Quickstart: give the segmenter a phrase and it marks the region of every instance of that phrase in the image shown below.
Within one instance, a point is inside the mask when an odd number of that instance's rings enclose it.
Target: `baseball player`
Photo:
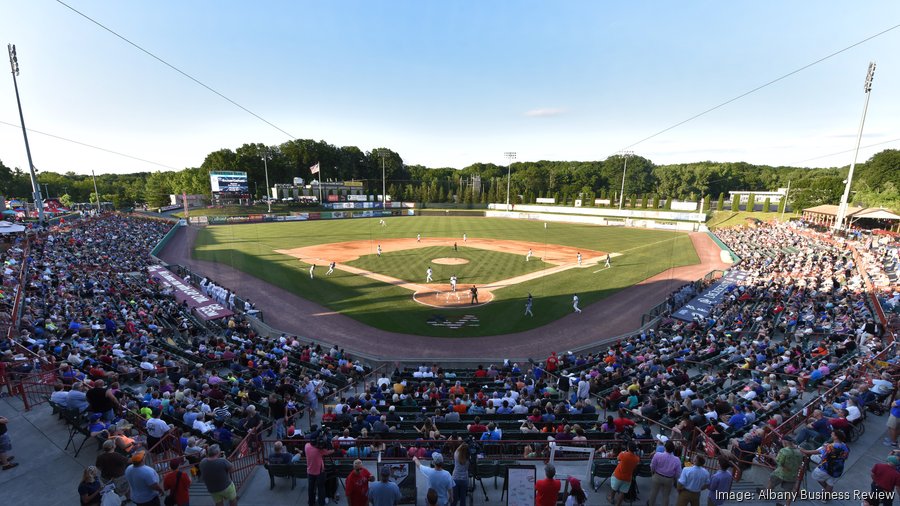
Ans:
[[[478,299],[478,291],[475,285],[473,285],[470,290],[471,298],[471,304],[476,304],[479,302]]]
[[[526,262],[530,261],[530,259],[533,254],[533,253],[532,249],[529,249],[526,255]]]
[[[578,252],[577,255],[577,265],[580,266],[582,265],[582,256],[580,252]]]
[[[525,310],[525,315],[531,316],[533,317],[534,316],[532,312],[533,298],[531,294],[529,293],[526,301]]]
[[[377,246],[376,253],[377,251],[377,256],[380,257],[382,253],[382,249],[379,243]]]
[[[581,313],[583,311],[578,307],[579,302],[579,298],[577,294],[576,293],[573,297],[573,307],[575,312],[577,313]]]
[[[611,267],[610,258],[611,258],[609,253],[607,253],[605,261],[605,266],[606,268],[610,268]]]
[[[336,263],[337,262],[333,261],[329,264],[329,268],[327,272],[326,271],[326,275],[331,275],[334,271],[334,270]]]
[[[309,270],[310,279],[314,279],[314,270],[316,266],[315,264],[311,264]]]
[[[451,292],[456,292],[457,290],[457,276],[455,275],[450,276]]]
[[[426,282],[432,282],[432,276],[433,272],[431,267],[428,267],[426,271]]]
[[[417,238],[416,236],[417,243],[419,243],[421,239],[421,234],[419,233],[417,233]]]
[[[385,220],[381,219],[379,222],[379,224],[381,227],[385,227],[386,225],[386,224]]]
[[[463,240],[465,244],[467,241],[467,235],[465,232],[463,235]]]

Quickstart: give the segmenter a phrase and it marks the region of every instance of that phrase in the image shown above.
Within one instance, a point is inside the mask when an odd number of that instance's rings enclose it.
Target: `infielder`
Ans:
[[[582,265],[582,256],[580,252],[578,252],[577,255],[577,265],[580,266]]]
[[[531,316],[533,317],[534,316],[532,312],[533,298],[531,294],[529,293],[526,301],[525,308],[525,315]]]
[[[326,275],[331,275],[334,271],[336,263],[337,262],[333,261],[329,264],[329,268],[327,272],[326,271]]]
[[[426,282],[432,282],[432,276],[433,272],[431,268],[429,266],[426,271]]]
[[[382,253],[382,249],[380,245],[380,243],[377,247],[376,252],[377,252],[377,256],[380,257]]]
[[[379,221],[379,225],[382,227],[384,227],[386,226],[386,222],[382,219]]]
[[[455,275],[450,276],[451,292],[456,292],[457,290],[457,276]]]
[[[463,235],[463,240],[465,244],[467,241],[467,235],[465,232]]]
[[[579,298],[577,294],[576,293],[573,297],[573,307],[575,312],[577,313],[581,313],[582,311],[578,306],[579,302]]]
[[[610,255],[611,254],[607,253],[605,261],[605,266],[606,268],[610,268],[611,266],[610,259]]]
[[[310,279],[314,279],[314,270],[316,266],[315,264],[311,264],[309,271]]]
[[[416,236],[417,243],[419,243],[421,239],[421,234],[417,233],[417,238]]]
[[[530,259],[533,253],[532,250],[533,249],[529,249],[526,255],[526,259],[525,257],[526,262],[530,261]]]

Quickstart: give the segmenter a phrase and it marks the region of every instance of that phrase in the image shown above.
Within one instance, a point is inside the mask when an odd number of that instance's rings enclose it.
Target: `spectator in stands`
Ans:
[[[483,441],[500,441],[502,438],[502,430],[498,427],[492,422],[487,425],[487,431],[482,434],[480,439]]]
[[[323,456],[332,454],[335,450],[327,448],[327,442],[322,438],[315,438],[312,442],[307,442],[304,448],[304,453],[307,461],[308,497],[308,506],[324,506],[325,502],[325,484],[326,478],[324,470],[324,465]]]
[[[97,457],[95,464],[100,473],[100,477],[104,484],[110,483],[114,483],[116,493],[121,496],[127,496],[128,486],[127,481],[124,477],[124,473],[129,463],[129,458],[116,451],[115,440],[109,439],[102,444],[102,452]]]
[[[818,465],[812,474],[812,478],[822,486],[824,492],[829,493],[833,491],[834,485],[837,479],[843,475],[844,468],[844,464],[849,455],[849,449],[845,443],[846,438],[843,432],[839,431],[833,431],[831,442],[823,445],[819,448],[815,450],[800,450],[806,455],[812,455],[814,460]]]
[[[95,466],[89,466],[84,469],[82,479],[78,487],[78,492],[81,506],[99,506],[101,499],[101,483],[98,477],[99,472]]]
[[[651,490],[648,502],[648,506],[656,506],[656,501],[657,497],[661,497],[661,502],[662,506],[669,506],[669,502],[671,491],[681,472],[681,462],[679,458],[674,455],[675,447],[674,443],[670,440],[666,440],[664,444],[664,451],[654,453],[650,464],[651,474]]]
[[[358,459],[353,461],[353,469],[345,480],[345,492],[347,500],[349,506],[366,506],[368,502],[369,482],[374,481],[374,478],[368,470],[363,467],[363,462]]]
[[[150,466],[144,465],[144,452],[141,451],[134,454],[131,458],[131,465],[125,470],[125,477],[129,485],[130,491],[130,499],[138,506],[160,506],[160,502],[159,497],[163,492],[157,472]]]
[[[391,471],[389,465],[383,465],[379,472],[379,481],[374,483],[370,484],[367,496],[373,506],[396,506],[402,498],[402,496],[398,485],[390,480]]]
[[[873,504],[880,506],[891,506],[893,503],[893,497],[900,492],[900,472],[897,468],[900,464],[900,459],[896,456],[892,455],[887,458],[887,463],[878,463],[874,464],[871,470],[871,474],[872,482],[870,486],[870,490],[875,496],[876,500]]]
[[[610,479],[610,492],[607,496],[608,501],[616,506],[620,506],[624,500],[625,496],[630,490],[636,469],[640,462],[640,458],[637,454],[637,447],[633,442],[629,442],[626,449],[620,452],[617,457],[618,463]]]
[[[289,464],[291,460],[291,455],[285,450],[284,445],[281,441],[276,441],[273,446],[273,452],[268,456],[268,460],[269,464],[281,465],[284,464]]]
[[[821,410],[815,409],[811,421],[798,431],[794,439],[797,445],[802,445],[805,441],[810,440],[817,444],[827,439],[831,433],[831,427]]]
[[[423,466],[418,457],[414,457],[413,460],[418,469],[426,477],[429,488],[434,489],[438,494],[438,506],[449,506],[453,500],[454,484],[450,473],[443,469],[443,456],[437,452],[432,453],[432,467]]]
[[[147,447],[153,450],[157,453],[161,452],[162,448],[155,448],[157,444],[164,436],[174,428],[162,420],[160,411],[156,411],[150,419],[146,421],[147,441]]]
[[[89,410],[94,413],[101,413],[105,421],[110,422],[114,421],[116,410],[120,409],[119,403],[112,390],[106,388],[104,380],[98,379],[93,382],[93,386],[84,394],[89,405]]]
[[[732,464],[725,458],[721,457],[718,459],[719,465],[719,470],[711,476],[708,486],[709,491],[708,498],[708,506],[720,506],[726,503],[728,495],[731,491],[732,481],[732,474],[728,471]]]
[[[535,506],[556,506],[558,501],[558,497],[561,487],[561,482],[555,479],[556,469],[552,464],[547,464],[544,469],[545,473],[545,478],[535,482]]]
[[[170,497],[173,497],[175,506],[188,506],[190,501],[190,491],[191,479],[189,473],[180,470],[179,468],[183,462],[180,458],[176,458],[169,461],[170,472],[165,475],[163,479],[163,489],[167,491]]]
[[[776,467],[770,475],[767,487],[768,490],[774,490],[779,487],[784,491],[790,491],[794,490],[795,486],[804,457],[803,453],[796,447],[794,438],[786,435],[782,440],[783,446],[779,451],[775,459]],[[785,506],[790,506],[791,500],[789,496],[786,499]]]
[[[708,487],[710,476],[709,472],[704,467],[706,460],[703,455],[696,455],[692,461],[693,466],[683,468],[677,483],[678,495],[677,506],[700,506],[700,495],[702,491]]]
[[[467,506],[468,485],[469,475],[469,457],[470,447],[465,443],[461,443],[454,452],[454,465],[452,474],[452,478],[454,483],[453,498],[452,506]]]
[[[76,410],[79,412],[85,412],[89,406],[85,393],[83,390],[82,383],[77,382],[72,385],[67,397],[67,408],[71,410]]]
[[[199,465],[200,471],[207,489],[210,494],[212,499],[216,506],[223,506],[225,501],[229,501],[229,506],[237,506],[238,503],[235,485],[231,479],[230,474],[234,469],[233,464],[221,455],[221,451],[219,445],[211,445],[207,451],[207,456]]]

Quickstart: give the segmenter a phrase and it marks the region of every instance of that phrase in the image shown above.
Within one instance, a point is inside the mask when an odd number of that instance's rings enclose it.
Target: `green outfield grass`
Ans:
[[[775,212],[752,212],[742,211],[738,212],[722,211],[716,211],[707,223],[707,226],[711,229],[724,228],[734,226],[742,226],[747,224],[747,219],[752,218],[767,222],[772,220],[783,221],[787,221],[801,216],[795,213],[785,213],[783,219],[781,213]]]
[[[367,255],[346,264],[352,266],[383,274],[414,283],[425,283],[427,267],[433,268],[433,283],[449,283],[450,275],[456,275],[460,284],[485,284],[544,269],[553,266],[533,257],[528,263],[522,255],[464,247],[459,247],[457,252],[452,247],[436,246],[432,247],[385,253],[380,258],[376,255]],[[467,259],[470,263],[458,265],[449,265],[435,264],[429,260],[442,257],[451,257]]]
[[[367,219],[212,226],[202,229],[197,237],[194,254],[197,259],[224,263],[374,327],[419,335],[446,336],[491,335],[519,331],[547,324],[571,312],[571,297],[577,292],[584,307],[671,267],[694,264],[699,261],[688,235],[676,232],[551,223],[547,228],[540,222],[472,217],[399,217],[386,219],[387,227],[379,227],[377,219]],[[427,237],[462,237],[522,240],[544,243],[549,250],[556,244],[600,251],[619,252],[622,256],[613,259],[613,269],[573,269],[494,291],[494,302],[478,308],[442,310],[421,305],[413,301],[409,290],[338,270],[326,279],[321,275],[310,281],[307,271],[309,265],[273,250],[357,240],[377,241],[383,238],[414,238],[418,232]],[[481,321],[480,326],[455,330],[428,325],[426,321],[436,313],[451,318],[467,314],[476,315]],[[529,292],[534,296],[534,318],[522,318],[524,301]],[[411,280],[424,280],[424,268],[410,261]],[[513,258],[525,263],[521,255],[507,255]],[[511,277],[498,269],[498,276]],[[387,272],[367,266],[370,271]],[[660,302],[668,294],[659,293]],[[437,256],[460,256],[443,253]],[[535,256],[543,254],[536,249]]]

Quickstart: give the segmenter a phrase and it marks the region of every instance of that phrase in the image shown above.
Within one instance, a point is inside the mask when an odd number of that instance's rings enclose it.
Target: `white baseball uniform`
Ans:
[[[579,251],[579,253],[577,253],[577,263],[579,266],[582,265],[582,256]]]
[[[333,273],[334,271],[335,265],[336,265],[334,261],[333,261],[329,264],[329,268],[327,272],[326,271],[326,275],[329,275]]]
[[[310,267],[309,271],[310,279],[314,279],[314,274],[315,264],[312,264]]]
[[[432,276],[433,272],[431,268],[429,267],[426,271],[426,282],[432,282]]]
[[[419,234],[417,234],[417,242],[420,242],[421,238],[421,235]]]
[[[578,306],[579,302],[579,298],[576,294],[573,297],[573,307],[575,312],[577,313],[581,313],[582,311]]]
[[[380,256],[381,256],[382,250],[381,246],[379,244],[377,247],[377,255]]]
[[[529,261],[533,253],[531,249],[529,249],[526,256],[526,262]]]
[[[452,292],[456,292],[457,286],[457,278],[455,275],[450,277],[451,290]]]

